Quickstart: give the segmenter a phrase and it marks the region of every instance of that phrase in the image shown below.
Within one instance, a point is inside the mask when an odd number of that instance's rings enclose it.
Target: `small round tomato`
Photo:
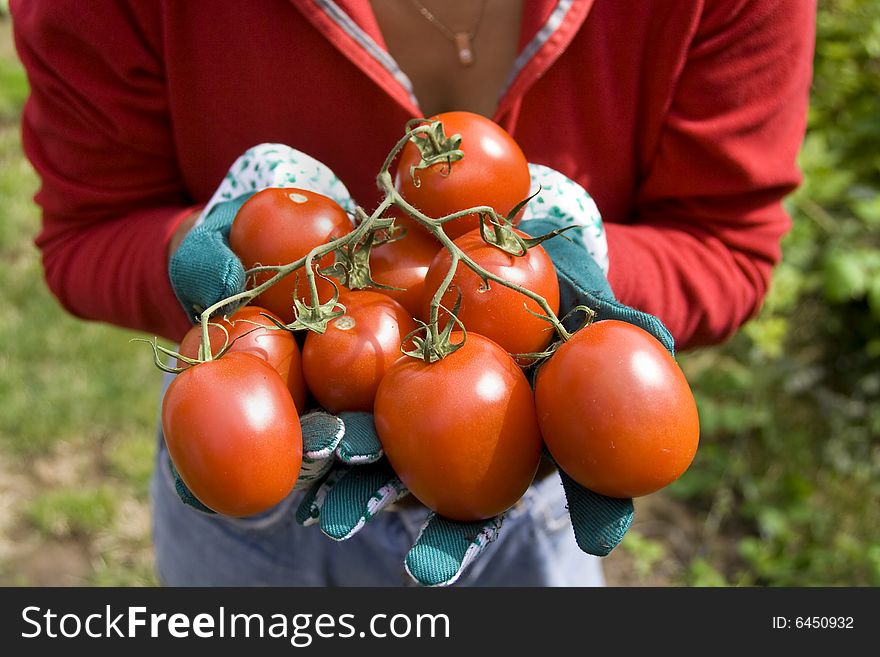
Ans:
[[[521,498],[535,477],[541,456],[541,439],[536,417],[532,389],[522,371],[508,354],[491,340],[469,331],[465,344],[453,353],[433,363],[408,357],[401,358],[386,373],[377,391],[374,415],[376,429],[386,455],[395,472],[418,500],[437,513],[453,520],[471,521],[489,518],[506,511]],[[462,333],[452,333],[453,342],[461,342]]]
[[[308,387],[318,402],[330,412],[351,411],[372,411],[376,391],[384,374],[401,355],[400,348],[403,338],[418,327],[406,309],[391,298],[373,291],[346,291],[338,300],[346,309],[345,314],[332,320],[323,334],[308,332],[303,348],[303,370]]]
[[[468,331],[473,331],[491,339],[512,354],[539,352],[548,346],[555,334],[551,324],[532,315],[529,311],[544,314],[539,305],[533,300],[512,289],[491,281],[487,284],[471,269],[460,261],[452,283],[441,301],[446,308],[452,308],[460,291],[461,301],[458,317]],[[559,309],[559,289],[555,268],[546,251],[539,245],[532,247],[524,256],[515,256],[485,242],[478,228],[456,239],[455,244],[469,257],[487,271],[544,297],[555,314]],[[433,295],[442,283],[451,263],[449,250],[442,249],[434,258],[424,283],[424,295],[420,318],[427,321]],[[527,234],[517,230],[519,235],[528,238]]]
[[[526,157],[514,139],[500,126],[491,120],[478,114],[461,111],[440,113],[429,120],[441,120],[447,138],[459,133],[462,137],[460,149],[464,154],[463,158],[454,162],[439,162],[410,174],[411,167],[418,165],[422,158],[418,146],[411,141],[403,148],[396,167],[395,185],[408,202],[431,218],[436,218],[477,206],[489,206],[504,217],[529,196],[530,176]],[[468,215],[444,224],[445,232],[453,239],[479,226],[479,215]]]
[[[535,398],[542,433],[549,451],[561,469],[586,488],[609,497],[628,498],[649,494],[671,483],[684,473],[694,458],[699,440],[699,420],[695,401],[686,378],[669,352],[649,333],[631,324],[614,319],[594,322],[578,331],[541,365],[536,375]]]
[[[370,264],[373,280],[378,283],[398,288],[398,290],[376,289],[380,292],[394,299],[407,309],[412,316],[418,316],[421,311],[425,277],[435,256],[442,247],[440,243],[412,220],[404,217],[397,217],[394,222],[408,231],[403,237],[371,249]]]
[[[289,494],[297,480],[302,458],[302,436],[297,410],[287,388],[278,373],[265,361],[249,353],[235,352],[188,368],[176,376],[167,389],[162,402],[162,426],[170,457],[186,486],[205,506],[224,515],[247,516],[269,509]]]
[[[285,330],[279,330],[269,317],[282,321],[279,317],[266,309],[255,306],[246,306],[239,309],[228,318],[212,318],[212,323],[209,327],[209,338],[212,350],[212,355],[216,355],[228,339],[231,344],[229,352],[241,351],[251,353],[267,361],[279,374],[287,386],[299,411],[305,410],[307,390],[302,370],[301,356],[299,346],[293,334]],[[201,325],[191,327],[179,345],[179,353],[191,359],[198,359],[202,336]],[[177,367],[185,367],[187,363],[178,359]],[[222,325],[222,329],[214,324]]]
[[[235,217],[229,235],[230,246],[247,269],[260,265],[286,265],[301,259],[314,248],[346,234],[352,230],[352,222],[341,206],[331,199],[315,192],[293,188],[269,188],[257,192],[242,205]],[[256,298],[253,303],[268,309],[289,323],[294,320],[293,304],[294,296],[311,304],[311,296],[304,269],[300,269],[282,279]],[[318,276],[317,285],[320,301],[326,302],[333,296],[333,284]],[[334,262],[334,255],[328,254],[316,263],[316,268],[330,267]],[[255,276],[255,285],[272,278],[271,272]]]

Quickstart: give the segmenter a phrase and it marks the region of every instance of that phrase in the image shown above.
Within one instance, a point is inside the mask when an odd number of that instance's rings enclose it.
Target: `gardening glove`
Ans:
[[[334,200],[350,214],[354,213],[354,203],[344,185],[328,167],[311,157],[286,145],[265,143],[250,148],[234,162],[197,220],[169,261],[169,276],[175,293],[190,321],[197,324],[200,313],[218,301],[243,291],[246,283],[245,272],[242,263],[229,247],[229,232],[236,214],[243,203],[256,192],[269,187],[294,187],[322,194]]]
[[[573,224],[578,226],[541,243],[555,265],[560,288],[560,310],[562,315],[581,304],[595,311],[597,320],[614,319],[634,324],[654,335],[670,352],[674,354],[674,342],[670,333],[656,317],[621,304],[614,296],[606,276],[608,268],[607,246],[598,209],[589,194],[579,185],[558,172],[543,166],[529,164],[533,183],[543,191],[528,204],[519,228],[533,236],[542,235]],[[598,556],[605,556],[619,544],[634,519],[632,500],[606,497],[583,487],[558,468],[566,496],[576,540],[582,551]]]
[[[240,207],[256,192],[271,187],[294,187],[322,194],[334,200],[351,215],[355,205],[343,183],[327,166],[311,157],[286,145],[265,143],[250,148],[234,162],[190,231],[170,259],[169,276],[176,295],[191,321],[197,323],[201,312],[218,301],[244,290],[246,281],[243,265],[230,248],[228,241],[231,225]],[[309,428],[314,424],[322,424],[322,418],[314,417],[304,423],[304,466],[296,486],[302,487],[320,477],[332,464],[331,456],[337,447],[345,455],[340,457],[344,462],[353,449],[335,428],[326,440],[334,443],[309,443],[310,437],[326,433]],[[214,513],[193,496],[171,464],[178,494],[183,502],[203,512]]]
[[[304,439],[316,445],[327,445],[327,449],[315,450],[315,454],[335,453],[337,466],[332,468],[313,486],[307,491],[298,508],[296,520],[304,525],[319,524],[321,531],[334,540],[345,540],[353,536],[381,511],[410,493],[382,455],[381,446],[373,425],[372,415],[367,413],[341,413],[339,420],[326,413],[318,412],[324,419],[315,423],[308,432],[304,428]],[[431,512],[423,524],[415,543],[406,556],[404,564],[407,571],[416,582],[429,586],[442,586],[454,583],[474,559],[497,537],[502,518],[498,517],[485,521],[468,523],[452,521]],[[338,434],[340,423],[342,427],[342,440],[337,444]],[[313,432],[313,436],[307,439],[305,434]],[[355,435],[346,439],[352,431]]]

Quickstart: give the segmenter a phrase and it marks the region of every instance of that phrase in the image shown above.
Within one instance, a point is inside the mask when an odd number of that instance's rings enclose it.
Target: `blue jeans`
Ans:
[[[273,509],[249,518],[235,518],[201,513],[182,503],[176,494],[162,435],[151,490],[153,509],[153,533],[158,577],[164,586],[406,586],[415,585],[403,568],[404,557],[414,543],[428,512],[423,508],[408,507],[382,512],[353,537],[338,543],[325,536],[316,526],[302,527],[293,518],[302,493],[294,492]],[[456,583],[460,586],[604,586],[600,559],[581,552],[575,542],[559,476],[553,475],[533,484],[521,501],[508,512],[497,540],[488,546]]]

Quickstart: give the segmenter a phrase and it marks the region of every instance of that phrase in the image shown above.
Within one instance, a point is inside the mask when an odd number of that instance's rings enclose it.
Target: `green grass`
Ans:
[[[152,365],[152,357],[148,346],[129,342],[135,333],[104,325],[81,321],[65,312],[44,285],[40,257],[32,241],[39,229],[39,212],[31,199],[38,188],[37,178],[22,154],[17,120],[3,120],[5,108],[14,108],[19,115],[27,87],[21,67],[8,55],[0,60],[0,286],[3,311],[0,315],[0,334],[3,344],[0,359],[0,445],[18,455],[46,454],[58,441],[82,437],[144,436],[155,426],[161,375]],[[8,39],[8,21],[0,20],[4,39]]]
[[[113,522],[116,512],[116,504],[114,492],[106,488],[87,490],[78,489],[54,490],[40,494],[28,505],[27,515],[31,522],[43,533],[56,538],[71,537],[90,537],[107,528]]]
[[[94,542],[101,532],[115,532],[118,499],[133,497],[146,502],[155,449],[161,374],[153,365],[150,347],[130,340],[147,335],[75,318],[66,312],[45,286],[39,253],[33,242],[40,227],[39,211],[33,200],[39,181],[22,152],[19,128],[20,111],[27,94],[27,81],[12,48],[8,18],[3,18],[0,4],[0,305],[0,401],[0,456],[5,468],[34,476],[33,465],[56,458],[60,448],[70,443],[96,463],[87,471],[98,479],[79,482],[34,482],[35,493],[24,492],[17,508],[18,526],[40,533],[45,541],[70,540]],[[149,556],[143,556],[137,561],[97,540],[95,570],[91,578],[96,584],[136,585],[154,583]],[[17,565],[0,563],[0,585],[23,581]],[[140,537],[140,549],[149,552],[149,524]]]

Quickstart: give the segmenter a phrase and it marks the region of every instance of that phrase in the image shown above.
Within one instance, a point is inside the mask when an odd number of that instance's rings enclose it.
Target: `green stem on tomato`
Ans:
[[[440,301],[451,283],[458,259],[483,279],[495,282],[511,289],[535,301],[545,314],[547,320],[554,328],[563,341],[569,340],[571,335],[564,327],[544,297],[528,289],[506,280],[486,270],[465,254],[443,230],[442,225],[449,221],[476,213],[488,215],[494,219],[493,224],[497,227],[503,220],[492,207],[478,206],[446,215],[438,218],[431,218],[407,202],[394,187],[389,176],[385,177],[379,176],[378,183],[387,200],[392,199],[393,203],[430,232],[453,257],[453,265],[431,302],[430,319],[432,337],[436,337],[438,332],[436,325],[438,317]]]

